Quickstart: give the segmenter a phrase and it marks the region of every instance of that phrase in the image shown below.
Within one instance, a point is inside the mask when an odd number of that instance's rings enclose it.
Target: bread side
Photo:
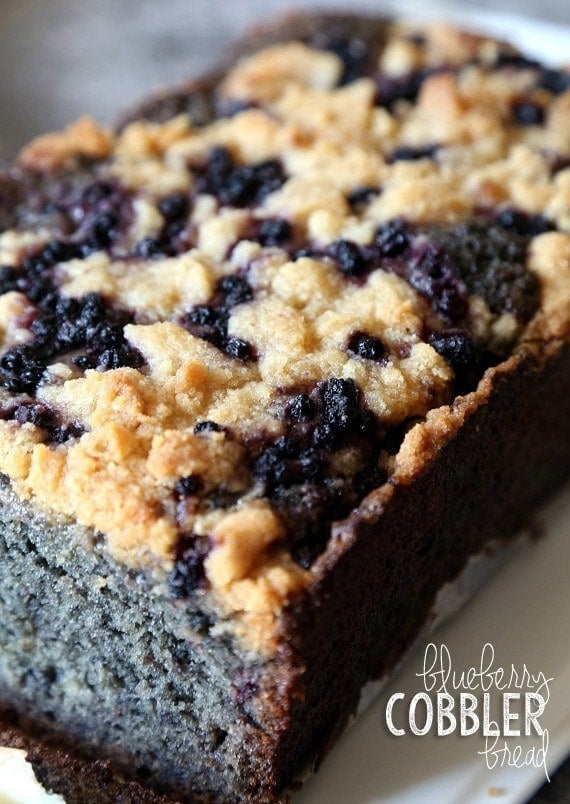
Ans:
[[[3,184],[4,259],[17,262],[16,275],[5,274],[9,295],[24,288],[31,304],[6,310],[6,340],[45,337],[46,349],[22,369],[3,356],[3,385],[18,402],[6,404],[3,441],[5,578],[1,698],[65,744],[79,744],[84,758],[107,757],[118,774],[131,775],[175,797],[271,801],[334,740],[356,707],[361,684],[390,671],[424,624],[437,591],[490,539],[509,538],[568,471],[568,273],[570,262],[565,195],[564,73],[547,72],[502,44],[445,29],[421,33],[353,18],[301,17],[251,39],[242,52],[257,53],[265,44],[286,43],[145,105],[118,138],[86,121],[32,143]],[[48,759],[50,784],[78,800],[86,794]],[[521,122],[521,102],[543,111],[548,125]],[[499,107],[488,108],[480,90],[486,81]],[[68,337],[76,351],[70,362],[58,340]],[[172,115],[189,110],[193,124]],[[296,58],[308,68],[299,79]],[[44,310],[45,293],[57,294]]]

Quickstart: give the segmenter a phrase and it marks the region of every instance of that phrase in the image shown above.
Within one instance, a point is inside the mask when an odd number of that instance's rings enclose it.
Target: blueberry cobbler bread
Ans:
[[[417,637],[438,593],[488,541],[512,537],[531,511],[567,474],[570,458],[570,72],[546,68],[502,43],[443,26],[320,16],[294,17],[253,35],[225,66],[205,80],[153,97],[113,133],[86,119],[32,141],[2,176],[0,188],[0,409],[1,535],[0,700],[5,708],[5,734],[22,733],[42,779],[69,801],[275,801],[327,749],[356,709],[362,684],[389,672]]]

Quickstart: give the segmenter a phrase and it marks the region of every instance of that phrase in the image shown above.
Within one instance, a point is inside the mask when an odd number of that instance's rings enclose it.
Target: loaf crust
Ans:
[[[219,799],[275,800],[308,762],[326,751],[354,712],[362,684],[389,673],[426,622],[437,591],[460,572],[468,557],[480,551],[488,541],[512,537],[534,509],[568,474],[570,356],[568,347],[570,246],[568,237],[567,170],[545,188],[545,171],[553,170],[551,155],[521,179],[518,172],[541,135],[533,130],[521,135],[523,152],[501,170],[478,173],[480,204],[506,208],[515,198],[529,220],[547,210],[552,225],[531,239],[529,264],[542,283],[540,304],[525,321],[497,315],[487,344],[503,352],[464,393],[450,390],[455,376],[433,348],[417,366],[435,379],[413,408],[402,415],[395,400],[383,420],[419,419],[400,435],[395,454],[387,458],[388,482],[358,500],[350,515],[332,523],[331,535],[308,566],[291,560],[288,550],[274,551],[284,540],[284,525],[264,499],[228,515],[234,518],[215,534],[222,545],[205,560],[211,596],[186,604],[210,618],[208,638],[192,625],[190,640],[201,638],[209,651],[222,636],[234,642],[229,656],[216,655],[221,667],[231,667],[225,692],[234,699],[225,716],[243,721],[228,741],[229,728],[212,740],[212,775],[199,771],[192,783]],[[23,173],[4,177],[5,193],[24,194],[87,160],[110,158],[117,149],[165,152],[177,142],[184,153],[187,123],[176,115],[188,111],[195,126],[208,126],[219,114],[220,97],[240,101],[256,90],[255,104],[270,102],[279,67],[243,62],[232,72],[235,59],[281,41],[348,38],[370,45],[373,60],[386,54],[389,41],[400,43],[389,58],[398,60],[398,46],[407,59],[416,47],[409,33],[396,35],[388,22],[318,16],[294,17],[247,40],[222,68],[203,80],[157,96],[124,119],[119,139],[86,120],[29,144],[20,157]],[[70,509],[54,479],[66,475],[60,453],[48,447],[33,451],[37,433],[27,432],[2,465],[21,497],[32,495],[32,503],[15,504],[7,481],[3,502],[9,543],[14,541],[14,522],[32,522],[38,499],[51,513],[29,536],[38,555],[49,555],[49,545],[38,533],[71,527],[68,543],[101,547],[98,531],[106,533],[111,550],[101,548],[112,575],[126,564],[145,578],[143,595],[164,594],[165,572],[171,571],[176,532],[146,499],[144,484],[138,505],[121,510],[116,520],[100,506],[101,518]],[[195,467],[218,466],[215,483],[237,474],[244,455],[213,434],[206,452],[187,462],[196,440],[158,442],[145,471],[171,477],[195,476]],[[475,210],[452,188],[432,184],[428,166],[425,193],[438,186],[429,204],[413,195],[380,196],[380,218],[406,212],[419,227],[413,238],[439,236],[429,225],[473,216]],[[119,406],[147,411],[154,402],[142,387],[136,365],[105,374],[91,373],[87,393],[99,402],[89,426],[99,425]],[[450,30],[449,60],[517,58],[506,46]],[[450,115],[460,129],[464,111],[448,73],[434,74],[424,89],[423,103]],[[60,753],[35,748],[31,755],[50,785],[80,799],[85,789],[72,780]],[[96,447],[121,468],[136,445],[132,432],[142,429],[143,413],[131,428],[127,415]],[[126,326],[127,339],[152,365],[181,333],[164,323],[158,339],[146,343],[142,326]],[[277,48],[271,59],[309,59],[318,81],[338,80],[338,62],[322,49],[290,52]],[[420,320],[432,321],[421,298],[409,293],[401,279],[383,279],[383,289]],[[552,123],[541,139],[558,152],[568,148],[562,132],[567,94],[553,101]],[[3,680],[3,700],[33,714],[65,744],[66,722],[50,727],[38,699],[11,701],[10,680]],[[102,472],[79,500],[82,511],[103,487],[113,496],[132,486]],[[187,795],[189,782],[152,767],[153,784]],[[76,410],[73,398],[57,388],[42,399],[67,412]],[[267,122],[255,109],[243,114],[245,137],[256,134]],[[1,208],[7,226],[21,225],[22,207],[12,201]],[[103,750],[124,775],[129,756],[109,742]],[[194,305],[208,301],[213,284],[192,265],[194,288],[204,282],[204,298],[191,298]],[[84,480],[95,453],[76,451],[75,471]],[[97,755],[97,746],[75,722],[73,737],[84,743],[85,757]],[[221,781],[221,767],[237,755],[237,778]],[[67,286],[73,296],[89,291],[79,271]],[[299,134],[274,129],[287,149]],[[165,604],[165,617],[180,616],[180,605],[171,600]],[[176,175],[162,176],[168,191],[178,190]],[[125,284],[110,291],[123,301],[130,298]],[[248,576],[249,567],[261,562],[263,576]],[[37,462],[31,474],[25,465],[31,449]],[[239,335],[256,330],[245,316]],[[156,300],[141,301],[152,318]],[[240,662],[248,671],[236,687]],[[121,181],[147,181],[123,172]],[[54,572],[59,560],[51,556],[47,570]],[[315,226],[313,235],[335,238]],[[434,48],[442,36],[433,30]],[[247,550],[240,534],[249,533]],[[294,199],[290,214],[300,214]],[[416,393],[413,378],[406,392]],[[63,562],[62,573],[75,573]],[[99,270],[95,254],[91,271]],[[528,92],[524,80],[517,91]]]

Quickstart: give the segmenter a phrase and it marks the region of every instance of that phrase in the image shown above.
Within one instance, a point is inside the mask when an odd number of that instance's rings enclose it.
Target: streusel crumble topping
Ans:
[[[379,55],[349,42],[295,42],[272,46],[239,62],[215,91],[221,115],[204,128],[181,116],[163,124],[136,121],[116,135],[85,119],[29,144],[9,177],[16,202],[0,239],[0,470],[11,478],[20,495],[104,533],[116,558],[135,566],[163,564],[172,596],[180,598],[213,590],[229,609],[255,616],[266,628],[285,600],[309,582],[313,561],[325,548],[331,526],[390,478],[402,439],[426,414],[473,390],[485,372],[530,338],[539,309],[547,311],[556,336],[569,298],[552,295],[550,277],[570,274],[570,72],[549,70],[498,43],[435,25],[421,29],[394,25]]]

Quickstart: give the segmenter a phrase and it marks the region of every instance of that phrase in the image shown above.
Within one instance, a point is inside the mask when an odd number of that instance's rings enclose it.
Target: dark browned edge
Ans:
[[[491,540],[505,541],[515,535],[540,504],[559,487],[570,471],[570,344],[551,348],[548,356],[529,350],[495,370],[489,397],[478,402],[461,428],[409,485],[387,485],[370,496],[337,531],[319,562],[315,580],[304,599],[291,606],[283,619],[283,637],[305,667],[290,712],[290,730],[283,737],[276,763],[282,785],[311,760],[319,762],[356,710],[361,685],[392,670],[424,626],[440,586],[458,576],[469,556],[478,553]]]

